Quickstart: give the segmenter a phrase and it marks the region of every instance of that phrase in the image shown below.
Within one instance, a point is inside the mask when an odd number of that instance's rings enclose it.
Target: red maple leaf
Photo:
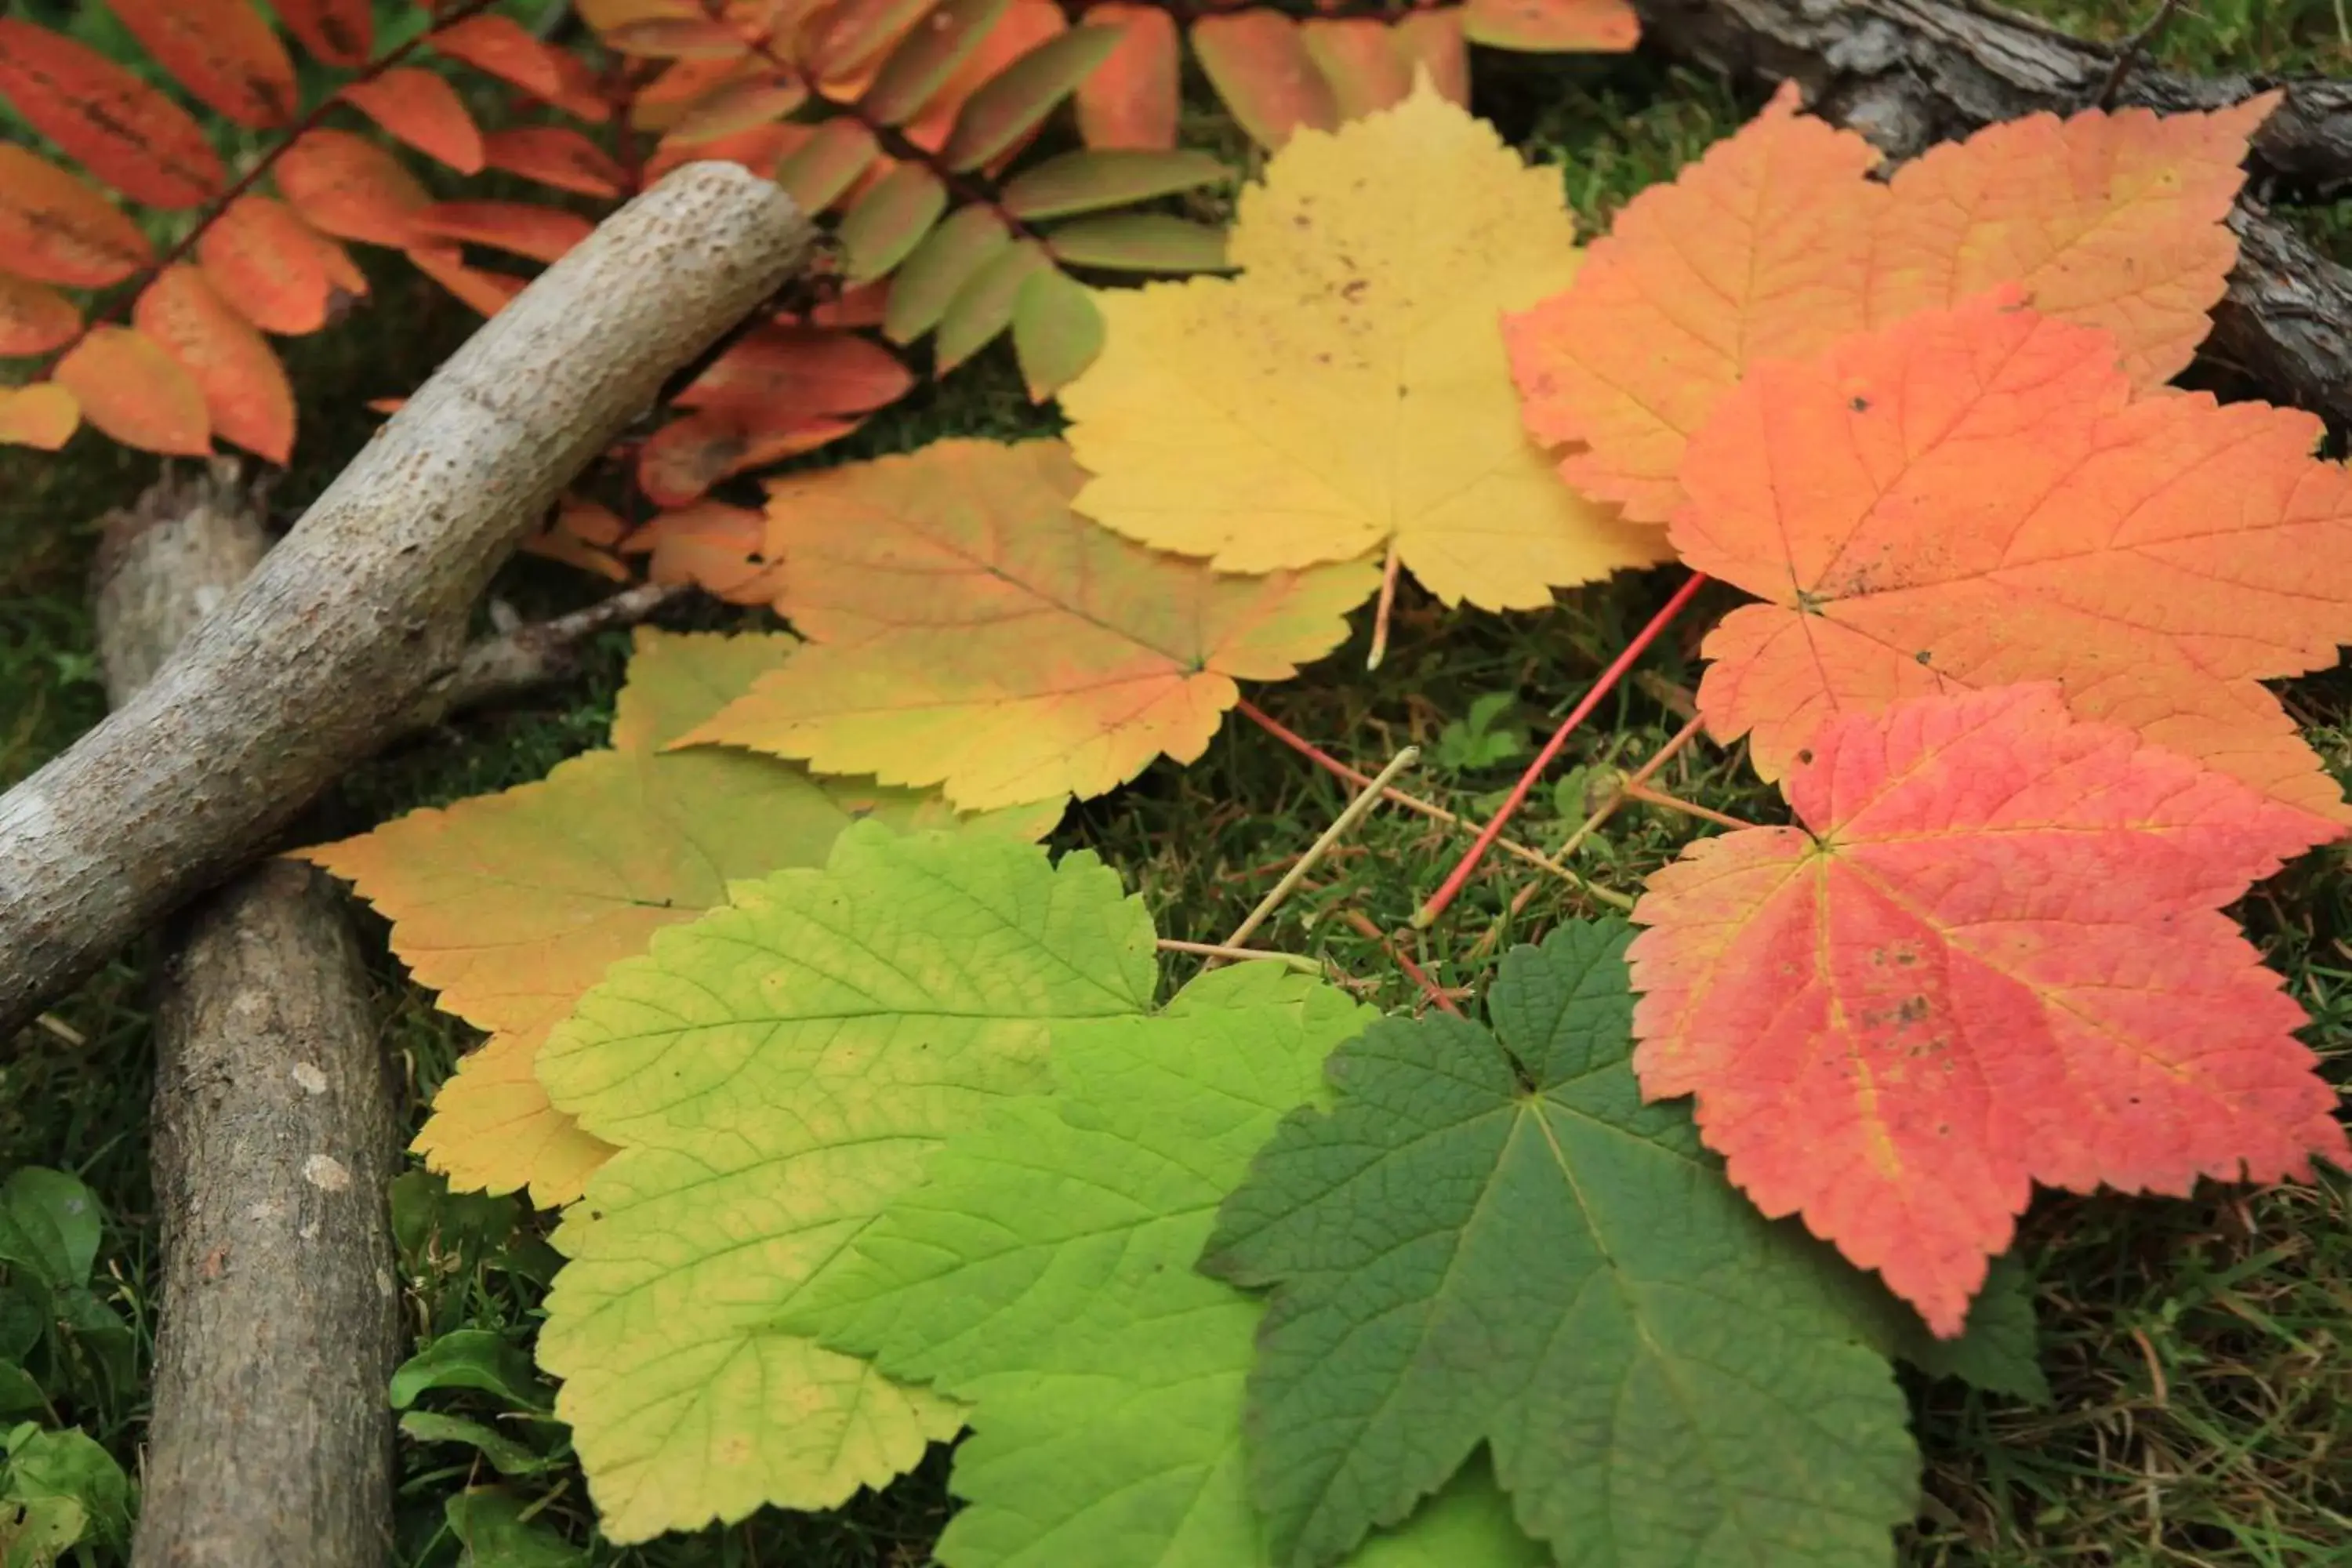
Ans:
[[[1646,1098],[1695,1095],[1701,1134],[1765,1214],[1792,1214],[1916,1305],[1936,1333],[1956,1335],[1990,1256],[2005,1249],[2032,1184],[2186,1194],[2200,1175],[2263,1181],[2308,1173],[2308,1155],[2352,1156],[2312,1056],[2293,1036],[2305,1017],[2220,908],[2295,854],[2342,831],[2112,725],[2072,720],[2053,683],[1927,698],[1826,721],[1790,772],[1785,787],[1801,826],[1745,830],[1697,843],[1652,878],[1633,919],[1649,928],[1631,946],[1638,1071]]]

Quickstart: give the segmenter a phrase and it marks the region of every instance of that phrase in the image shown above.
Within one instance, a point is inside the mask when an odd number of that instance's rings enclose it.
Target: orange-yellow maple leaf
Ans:
[[[1505,323],[1528,427],[1543,441],[1584,443],[1561,461],[1561,476],[1585,494],[1622,503],[1629,519],[1664,522],[1680,500],[1683,446],[1750,366],[1764,359],[1811,356],[1844,337],[2016,282],[2040,311],[2116,332],[2136,383],[2161,384],[2189,363],[2237,255],[2222,221],[2240,186],[2246,141],[2278,100],[2269,93],[2221,110],[2159,118],[2144,110],[2029,116],[1929,150],[1883,184],[1865,178],[1879,156],[1861,137],[1798,113],[1795,88],[1785,86],[1762,114],[1669,184],[1628,203],[1570,288]]]
[[[2040,683],[1908,701],[1881,714],[1843,716],[1823,726],[1786,786],[1800,826],[1748,829],[1698,843],[1653,876],[1632,918],[1649,928],[1628,949],[1637,1004],[1635,1067],[1647,1099],[1695,1095],[1701,1135],[1765,1215],[1792,1214],[1915,1304],[1937,1334],[1957,1334],[1990,1257],[2005,1248],[2032,1184],[2186,1194],[2199,1176],[2258,1180],[2308,1173],[2310,1154],[2352,1160],[2332,1090],[2294,1034],[2305,1017],[2221,909],[2288,858],[2340,831],[2115,727],[2071,720],[2053,687]]]
[[[944,440],[915,453],[772,481],[767,556],[783,562],[781,609],[812,645],[690,736],[804,758],[824,771],[870,773],[891,784],[936,784],[965,809],[1108,792],[1163,754],[1186,763],[1199,756],[1238,697],[1235,679],[1283,679],[1344,639],[1346,612],[1372,591],[1378,573],[1362,563],[1241,578],[1139,545],[1075,514],[1069,503],[1086,478],[1060,441]]]
[[[363,836],[299,852],[354,887],[393,922],[392,944],[419,983],[440,992],[439,1005],[495,1037],[443,1087],[415,1146],[458,1186],[509,1192],[528,1184],[540,1204],[569,1202],[603,1150],[547,1105],[529,1068],[538,1046],[614,962],[645,952],[655,932],[725,903],[730,884],[792,866],[822,866],[840,828],[866,816],[905,826],[950,826],[958,820],[936,799],[840,778],[820,781],[773,759],[717,747],[661,750],[793,655],[787,636],[673,636],[643,629],[614,723],[613,748],[568,760],[534,784],[408,815]],[[975,830],[1038,837],[1059,816],[1059,804],[970,820]]]
[[[1736,610],[1709,636],[1699,706],[1719,738],[1748,733],[1758,771],[1777,778],[1823,718],[1926,692],[2033,679],[2060,681],[2076,715],[2122,723],[2300,809],[2344,819],[2340,793],[2262,680],[2332,666],[2352,633],[2352,474],[2311,456],[2323,427],[2314,416],[2255,404],[2219,405],[2206,394],[2133,394],[2111,336],[1986,299],[1852,339],[1818,361],[1759,365],[1691,443],[1684,474],[1693,495],[1668,531],[1689,563],[1769,600]]]

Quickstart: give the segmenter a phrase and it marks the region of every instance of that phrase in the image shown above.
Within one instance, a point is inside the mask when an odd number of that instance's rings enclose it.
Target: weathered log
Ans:
[[[2229,218],[2242,252],[2201,356],[2212,367],[2321,416],[2341,431],[2352,426],[2352,271],[2331,262],[2268,209],[2258,192],[2271,184],[2322,193],[2352,178],[2352,83],[2278,80],[2255,75],[2190,78],[2132,60],[2119,73],[2117,47],[2084,42],[2014,12],[1954,0],[1633,0],[1649,43],[1729,75],[1799,81],[1813,111],[1860,132],[1895,158],[1910,157],[1933,142],[2037,111],[2073,112],[2103,100],[2169,112],[2221,107],[2279,85],[2286,99],[2255,136],[2250,163],[2254,184]]]
[[[0,798],[0,1037],[157,919],[234,869],[343,771],[378,747],[462,667],[469,613],[489,575],[558,492],[647,403],[666,377],[764,300],[805,263],[814,231],[780,189],[735,165],[707,162],[679,169],[614,215],[492,319],[401,409],[250,575],[187,638],[151,682],[62,755]]]
[[[381,1047],[360,952],[332,886],[305,866],[265,864],[194,902],[167,926],[155,985],[152,1171],[162,1219],[162,1302],[134,1568],[238,1568],[279,1562],[325,1568],[381,1568],[391,1550],[394,1425],[383,1391],[401,1349],[395,1262],[384,1194],[400,1155],[396,1086]],[[107,522],[94,591],[101,664],[112,703],[128,703],[182,641],[262,560],[268,542],[257,510],[226,464],[213,475],[160,484]]]

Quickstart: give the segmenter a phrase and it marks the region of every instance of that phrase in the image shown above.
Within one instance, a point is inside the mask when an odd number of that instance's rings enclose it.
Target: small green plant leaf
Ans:
[[[13,1504],[26,1508],[28,1513],[60,1519],[65,1515],[52,1505],[60,1501],[72,1503],[81,1521],[71,1543],[93,1542],[120,1549],[129,1546],[131,1529],[131,1487],[122,1468],[102,1446],[79,1429],[43,1430],[27,1422],[11,1430],[5,1440],[7,1452],[5,1479],[0,1479],[0,1516]]]
[[[1009,181],[1002,192],[1004,208],[1021,219],[1033,220],[1097,211],[1229,180],[1234,171],[1218,160],[1202,153],[1185,151],[1080,150],[1051,158]]]
[[[1011,0],[948,0],[906,35],[874,78],[858,104],[861,114],[880,124],[899,125],[919,114],[999,22]]]
[[[542,1455],[483,1423],[464,1417],[424,1410],[410,1410],[403,1415],[399,1424],[402,1433],[419,1442],[459,1444],[476,1448],[500,1474],[514,1476],[540,1474],[564,1462],[557,1457]]]
[[[940,324],[934,344],[936,363],[940,374],[953,369],[1001,335],[1011,323],[1022,287],[1034,272],[1052,266],[1042,248],[1034,241],[1024,240],[1012,244],[971,275],[955,295]]]
[[[846,252],[847,280],[854,284],[884,276],[907,258],[931,229],[947,205],[947,191],[936,174],[919,163],[902,163],[877,181],[847,209],[836,233]]]
[[[1048,230],[1045,238],[1055,256],[1064,263],[1122,271],[1183,273],[1227,270],[1226,233],[1219,228],[1160,214],[1137,213],[1080,218]]]
[[[898,1387],[866,1363],[778,1325],[895,1195],[917,1184],[931,1151],[1003,1099],[1042,1087],[1049,1027],[1067,1020],[1140,1013],[1149,1005],[1157,971],[1150,918],[1090,852],[1052,862],[1035,847],[972,844],[861,823],[843,832],[824,869],[784,872],[736,889],[736,904],[656,937],[647,955],[618,963],[549,1039],[537,1066],[552,1100],[618,1151],[592,1178],[553,1238],[569,1259],[549,1296],[538,1357],[563,1384],[559,1397],[608,1536],[619,1543],[747,1515],[763,1503],[825,1509],[901,1471],[961,1425],[961,1410],[931,1393]]]
[[[49,1405],[43,1391],[28,1373],[14,1360],[0,1360],[0,1417],[19,1418],[46,1411]]]
[[[1051,37],[1031,48],[972,94],[962,105],[940,157],[950,170],[960,172],[979,168],[1003,155],[1036,127],[1107,58],[1122,36],[1119,28],[1081,26]]]
[[[29,1166],[14,1171],[0,1187],[0,1261],[27,1268],[50,1288],[60,1290],[87,1282],[94,1266],[102,1231],[103,1213],[94,1194],[78,1178],[56,1170]]]
[[[524,1500],[500,1489],[478,1489],[452,1495],[445,1505],[445,1518],[466,1552],[458,1568],[587,1568],[589,1554],[568,1544],[550,1528],[534,1521]]]
[[[1223,1206],[1202,1266],[1237,1283],[1275,1288],[1250,1384],[1252,1488],[1285,1564],[1328,1563],[1446,1481],[1483,1442],[1527,1531],[1591,1568],[1661,1568],[1753,1557],[1826,1568],[1883,1568],[1892,1561],[1891,1530],[1916,1511],[1918,1464],[1901,1390],[1849,1307],[1853,1275],[1798,1229],[1767,1222],[1730,1186],[1680,1106],[1644,1106],[1631,1068],[1625,923],[1578,921],[1506,956],[1487,1005],[1494,1031],[1445,1016],[1377,1024],[1330,1058],[1334,1109],[1294,1112]]]
[[[1101,351],[1105,328],[1102,317],[1087,290],[1057,268],[1047,267],[1032,271],[1022,284],[1013,312],[1013,326],[1015,353],[1032,399],[1042,402],[1081,373]]]
[[[900,345],[911,343],[936,327],[965,284],[1012,243],[1004,221],[988,208],[974,205],[958,209],[934,228],[900,267],[891,285],[884,320],[885,335]]]
[[[494,1331],[467,1328],[441,1336],[409,1359],[394,1373],[388,1389],[393,1408],[407,1410],[425,1391],[439,1388],[467,1388],[495,1394],[517,1408],[541,1412],[548,1408],[547,1394],[528,1354]]]
[[[1201,975],[1157,1016],[1057,1024],[1052,1034],[1054,1092],[1011,1102],[940,1151],[921,1186],[898,1198],[792,1318],[843,1348],[874,1353],[882,1369],[975,1403],[972,1435],[958,1451],[952,1486],[969,1505],[950,1521],[937,1551],[949,1568],[1040,1568],[1060,1562],[1097,1568],[1258,1568],[1272,1562],[1243,1476],[1243,1402],[1259,1304],[1192,1268],[1222,1197],[1286,1109],[1315,1094],[1323,1056],[1373,1016],[1338,992],[1281,966],[1255,963]],[[1483,1539],[1517,1546],[1443,1559],[1452,1568],[1538,1562],[1489,1488],[1486,1500],[1432,1510],[1432,1526],[1457,1544]]]

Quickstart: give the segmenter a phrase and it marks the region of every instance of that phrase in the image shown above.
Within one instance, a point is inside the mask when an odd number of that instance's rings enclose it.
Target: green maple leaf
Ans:
[[[912,1466],[928,1442],[953,1435],[962,1412],[935,1394],[897,1385],[865,1363],[779,1324],[896,1195],[917,1184],[929,1153],[996,1102],[1043,1089],[1049,1025],[1144,1012],[1157,978],[1150,919],[1092,854],[1072,853],[1055,866],[1035,847],[940,833],[905,837],[864,822],[842,832],[824,869],[790,869],[734,888],[735,904],[655,935],[648,953],[616,964],[547,1040],[537,1070],[554,1104],[614,1149],[553,1238],[568,1259],[552,1288],[537,1354],[563,1384],[559,1396],[607,1535],[618,1542],[745,1516],[763,1503],[825,1509]]]
[[[1294,1111],[1223,1207],[1202,1266],[1240,1284],[1274,1287],[1250,1382],[1250,1480],[1284,1563],[1328,1563],[1444,1483],[1483,1442],[1523,1527],[1577,1568],[1684,1568],[1696,1563],[1831,1568],[1892,1562],[1891,1528],[1915,1513],[1917,1462],[1899,1388],[1854,1303],[1852,1274],[1798,1230],[1764,1221],[1726,1181],[1681,1105],[1644,1106],[1628,1063],[1631,1006],[1622,953],[1631,928],[1614,921],[1573,924],[1507,956],[1488,1004],[1495,1032],[1454,1017],[1380,1022],[1331,1058],[1334,1109]]]
[[[1243,1400],[1260,1303],[1192,1268],[1220,1201],[1286,1110],[1317,1094],[1323,1056],[1372,1016],[1327,986],[1271,965],[1247,965],[1201,976],[1158,1016],[1055,1025],[1052,1037],[1054,1094],[1009,1102],[934,1157],[923,1185],[899,1197],[787,1320],[839,1348],[872,1353],[882,1369],[971,1403],[973,1434],[957,1452],[952,1487],[966,1501],[936,1549],[950,1568],[1253,1568],[1272,1562],[1246,1490],[1242,1451]],[[1517,1568],[1542,1562],[1486,1479],[1474,1473],[1398,1532],[1368,1544],[1360,1568]]]

